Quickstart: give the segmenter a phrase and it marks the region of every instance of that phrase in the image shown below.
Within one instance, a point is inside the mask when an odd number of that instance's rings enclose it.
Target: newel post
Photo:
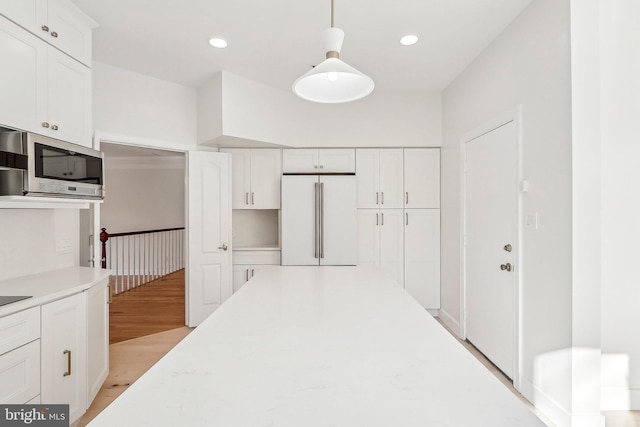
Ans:
[[[106,232],[106,228],[101,228],[100,238],[101,244],[101,268],[105,269],[107,268],[106,249],[106,242],[107,242],[109,238],[109,234]]]

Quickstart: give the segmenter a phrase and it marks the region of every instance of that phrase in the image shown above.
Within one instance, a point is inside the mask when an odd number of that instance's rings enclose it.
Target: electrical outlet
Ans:
[[[524,225],[526,229],[537,230],[538,228],[538,214],[536,211],[535,213],[527,214],[525,216],[525,223]]]
[[[56,238],[55,242],[56,248],[56,252],[61,253],[69,253],[72,251],[72,247],[71,238],[67,236],[63,236],[65,237],[60,237]]]

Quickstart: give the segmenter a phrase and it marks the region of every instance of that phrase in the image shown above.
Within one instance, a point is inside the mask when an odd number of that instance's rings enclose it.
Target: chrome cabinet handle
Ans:
[[[43,31],[48,32],[49,32],[49,27],[46,25],[42,25],[41,28]]]
[[[251,277],[254,277],[254,271],[256,270],[252,269],[251,270]]]
[[[47,122],[43,122],[42,125],[42,127],[47,128],[51,127],[49,126],[51,125]]]
[[[227,251],[228,249],[228,245],[225,243],[224,243],[219,247],[218,248],[218,249],[222,249],[223,251]]]
[[[320,259],[324,258],[324,212],[323,214],[324,206],[324,183],[320,183]]]
[[[246,269],[246,278],[245,282],[249,280],[249,269]]]
[[[323,169],[323,165],[320,165],[319,168],[322,169]]]
[[[409,202],[409,196],[407,191],[406,193],[406,200],[405,204],[407,204],[408,206]]]
[[[71,363],[72,365],[71,358],[71,351],[69,350],[64,350],[63,354],[67,356],[67,370],[63,375],[64,377],[72,375],[71,374]]]
[[[502,264],[500,267],[502,271],[512,271],[512,265],[509,263],[505,263],[507,264]]]
[[[376,192],[376,204],[379,204],[379,194],[380,193]]]
[[[256,204],[254,202],[254,192],[252,192],[251,195],[251,203],[252,205]]]
[[[376,226],[380,225],[379,224],[379,220],[378,219],[379,215],[380,214],[376,213]]]
[[[406,224],[408,227],[408,221],[409,223],[408,218],[408,213],[404,214],[406,215]]]
[[[54,31],[52,31],[51,34],[52,37],[56,38],[58,37],[58,33]]]
[[[248,205],[249,205],[249,194],[247,191],[245,194],[245,204]]]
[[[56,131],[60,128],[56,125],[52,125],[51,128],[52,130]]]
[[[384,226],[384,213],[381,213],[381,225]]]
[[[318,259],[319,255],[319,190],[319,183],[315,182],[314,185],[314,201],[315,205],[314,208],[314,258]]]
[[[384,205],[384,192],[382,192],[381,195],[381,204]]]
[[[506,244],[503,248],[504,251],[508,252],[512,252],[512,245],[510,244]]]

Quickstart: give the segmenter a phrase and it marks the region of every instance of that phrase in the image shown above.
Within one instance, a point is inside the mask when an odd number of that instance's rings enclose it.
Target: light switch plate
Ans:
[[[72,249],[71,238],[67,236],[63,237],[60,237],[56,238],[55,242],[56,246],[56,252],[61,253],[67,253],[71,252]]]
[[[524,225],[526,229],[537,230],[538,228],[538,213],[536,212],[534,213],[526,214],[525,217],[525,223]]]

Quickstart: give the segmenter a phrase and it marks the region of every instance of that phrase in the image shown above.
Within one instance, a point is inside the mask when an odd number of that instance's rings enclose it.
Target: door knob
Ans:
[[[503,264],[499,267],[504,271],[505,270],[510,272],[511,270],[512,272],[512,265],[509,263],[505,263],[507,264]]]
[[[228,249],[228,245],[225,243],[224,243],[219,247],[218,248],[218,249],[222,249],[223,251],[227,251]]]
[[[506,244],[503,248],[504,251],[508,252],[512,252],[512,245],[510,244]]]

